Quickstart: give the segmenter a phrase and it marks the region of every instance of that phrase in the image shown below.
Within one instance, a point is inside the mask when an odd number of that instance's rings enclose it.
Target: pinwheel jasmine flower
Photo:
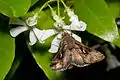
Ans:
[[[66,24],[64,22],[62,19],[64,18],[62,18],[57,15],[56,16],[56,12],[52,12],[53,19],[55,20],[54,26],[59,30],[63,28],[61,27]]]
[[[58,50],[60,42],[61,37],[62,39],[62,34],[65,30],[66,31],[71,34],[70,30],[71,31],[72,30],[83,31],[86,29],[86,25],[83,21],[81,25],[80,21],[79,24],[76,24],[77,21],[78,23],[78,18],[75,17],[75,18],[74,17],[74,16],[74,14],[70,15],[70,20],[72,16],[72,19],[73,17],[74,19],[75,20],[71,20],[72,23],[69,25],[65,25],[64,20],[63,22],[62,18],[57,15],[55,14],[57,13],[51,13],[53,14],[53,18],[55,21],[54,26],[58,29],[61,31],[59,31],[57,36],[52,40],[50,50],[49,48],[49,52],[54,53],[56,53]],[[81,38],[75,34],[73,33],[72,32],[72,37],[73,37],[77,40],[81,42]],[[64,30],[62,32],[60,29]]]
[[[75,14],[70,8],[66,8],[66,10],[65,10],[70,18],[69,21],[71,22],[70,27],[64,26],[64,29],[68,29],[80,31],[85,31],[86,27],[86,23],[82,21],[79,21],[77,14],[76,16]]]
[[[34,15],[32,19],[31,17],[26,20],[26,23],[33,28],[30,30],[30,36],[29,34],[30,41],[30,45],[34,45],[35,44],[38,39],[40,43],[44,43],[47,38],[57,33],[57,31],[53,29],[45,30],[40,30],[33,25],[36,25],[37,24],[37,20],[38,16],[37,18],[38,14],[35,15],[35,17]]]
[[[15,23],[11,23],[14,24],[22,25],[15,28],[10,29],[10,33],[12,37],[15,37],[21,33],[26,31],[29,30],[30,32],[29,33],[29,37],[30,43],[28,44],[33,45],[37,42],[38,39],[40,43],[44,43],[44,40],[52,35],[56,33],[56,31],[52,29],[46,30],[40,30],[34,26],[38,23],[37,22],[38,14],[36,14],[32,17],[29,17],[26,21],[26,23],[23,21],[19,19],[17,19]]]

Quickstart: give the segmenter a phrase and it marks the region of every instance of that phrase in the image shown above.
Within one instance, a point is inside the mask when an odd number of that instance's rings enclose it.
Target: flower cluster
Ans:
[[[30,45],[34,45],[35,44],[37,40],[41,43],[44,43],[46,39],[53,35],[57,34],[55,38],[52,40],[50,50],[49,48],[49,52],[54,53],[56,53],[58,50],[61,38],[62,38],[62,33],[66,31],[71,34],[71,30],[82,31],[84,31],[86,29],[86,25],[83,21],[79,21],[78,16],[74,14],[74,13],[71,9],[67,8],[65,9],[67,10],[65,10],[70,18],[69,21],[72,22],[68,25],[66,25],[62,18],[59,16],[54,12],[52,12],[53,19],[55,20],[54,25],[57,28],[55,29],[41,30],[35,27],[35,26],[37,23],[38,14],[36,14],[32,17],[31,17],[26,20],[26,25],[23,21],[22,23],[23,23],[22,25],[24,26],[15,27],[17,28],[12,28],[10,31],[11,36],[15,37],[21,33],[28,30],[30,31],[29,33]],[[77,40],[81,42],[81,38],[75,34],[73,33],[72,32],[72,37],[73,37]]]
[[[49,52],[54,53],[56,53],[58,50],[61,38],[62,38],[62,34],[65,30],[66,31],[71,34],[72,34],[72,38],[73,37],[77,40],[81,42],[81,38],[75,34],[70,32],[72,31],[70,30],[83,31],[86,29],[86,25],[83,21],[79,21],[78,16],[74,14],[74,12],[68,8],[67,7],[67,11],[66,9],[68,16],[70,17],[69,21],[72,23],[70,25],[66,25],[62,19],[62,18],[55,14],[57,13],[53,12],[52,14],[53,18],[55,21],[54,26],[60,31],[57,33],[59,33],[53,40],[51,43],[51,49],[50,47]],[[63,29],[63,31],[59,30],[61,29]]]

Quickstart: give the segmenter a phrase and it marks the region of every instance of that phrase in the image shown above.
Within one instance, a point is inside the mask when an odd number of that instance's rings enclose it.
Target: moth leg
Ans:
[[[71,63],[68,67],[68,69],[72,69],[73,67],[73,65]]]
[[[96,49],[100,47],[100,44],[96,44],[98,45],[95,45],[91,47],[92,49]]]

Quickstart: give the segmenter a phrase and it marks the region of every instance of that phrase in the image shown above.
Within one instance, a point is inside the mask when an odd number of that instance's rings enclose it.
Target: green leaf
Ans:
[[[14,57],[15,50],[14,39],[11,38],[8,34],[0,32],[0,80],[4,80],[5,77],[9,71],[11,67]]]
[[[120,47],[120,37],[119,37],[115,40],[114,40],[113,44],[115,44],[115,45]]]
[[[16,71],[20,65],[21,59],[17,57],[18,58],[14,57],[17,59],[14,60],[10,70],[9,71],[5,78],[5,80],[11,80],[13,76],[14,76]]]
[[[52,57],[54,54],[48,52],[49,46],[51,46],[47,44],[50,44],[51,39],[52,39],[54,38],[50,38],[44,43],[46,44],[41,44],[38,42],[39,43],[34,46],[30,48],[31,47],[29,47],[36,62],[39,66],[44,72],[48,78],[50,80],[62,80],[63,76],[62,76],[61,72],[57,72],[53,70],[50,69],[50,65],[52,58]]]
[[[39,13],[40,18],[38,20],[37,26],[42,29],[46,29],[55,28],[53,24],[54,24],[54,22],[52,18],[51,19],[52,15],[51,17],[43,11],[41,11],[40,15]]]
[[[49,80],[56,80],[58,76],[59,78],[59,75],[60,77],[59,72],[54,72],[56,71],[51,70],[49,66],[50,66],[50,62],[52,57],[51,58],[52,54],[47,52],[42,52],[42,54],[40,50],[40,52],[34,52],[33,55],[36,61],[39,66],[45,73]]]
[[[31,0],[31,6],[32,6],[39,0]]]
[[[0,0],[0,12],[5,15],[11,17],[18,17],[22,16],[27,13],[28,10],[31,4],[31,0]]]
[[[112,42],[115,40],[119,37],[117,26],[116,27],[115,21],[108,8],[108,7],[104,1],[105,0],[75,0],[74,7],[75,5],[75,10],[80,19],[86,22],[87,24],[87,31],[107,41]]]
[[[106,0],[106,2],[111,13],[114,18],[117,18],[119,16],[120,6],[120,1],[116,1],[112,0],[113,1],[109,0]]]

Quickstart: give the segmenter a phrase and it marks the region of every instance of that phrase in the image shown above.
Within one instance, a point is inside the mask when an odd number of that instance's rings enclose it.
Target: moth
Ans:
[[[103,54],[96,50],[88,47],[84,45],[80,42],[74,39],[69,33],[65,32],[64,33],[62,36],[62,37],[61,41],[60,46],[57,53],[53,59],[52,60],[51,65],[50,63],[50,68],[53,70],[59,71],[63,71],[67,69],[71,69],[73,66],[82,67],[90,65],[90,64],[98,62],[104,59],[105,57]]]

